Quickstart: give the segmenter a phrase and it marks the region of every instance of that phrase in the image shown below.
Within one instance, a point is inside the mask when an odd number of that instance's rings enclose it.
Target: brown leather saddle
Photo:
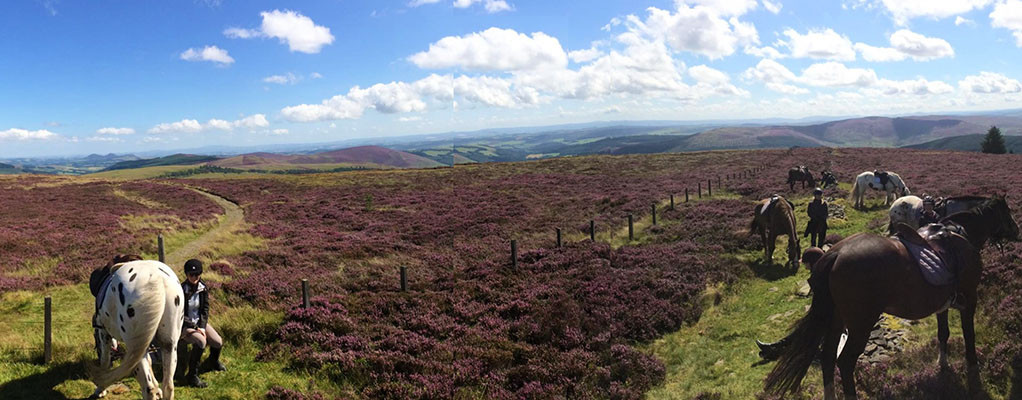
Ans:
[[[902,242],[910,254],[917,263],[922,273],[928,282],[937,286],[945,285],[953,283],[959,269],[953,252],[954,248],[953,239],[957,234],[947,227],[940,224],[930,224],[916,230],[903,223],[897,223],[895,227],[895,234]]]

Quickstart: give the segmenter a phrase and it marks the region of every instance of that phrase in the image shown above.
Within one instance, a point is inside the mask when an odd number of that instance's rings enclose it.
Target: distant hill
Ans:
[[[850,119],[810,125],[792,126],[729,127],[713,129],[694,135],[673,151],[748,148],[783,147],[797,146],[808,147],[821,146],[844,147],[898,147],[926,142],[949,137],[983,133],[992,125],[996,125],[1006,134],[1022,134],[1022,119],[1003,116],[964,116],[958,117],[936,116],[890,118],[886,117],[870,117]]]
[[[903,146],[906,148],[936,150],[947,150],[970,151],[977,152],[981,151],[981,144],[986,134],[975,134],[950,137],[908,146]],[[1006,136],[1004,138],[1006,148],[1010,151],[1017,153],[1022,152],[1022,136]]]
[[[182,154],[175,154],[173,155],[150,159],[143,159],[119,162],[108,167],[104,171],[141,168],[158,166],[181,165],[190,165],[219,160],[216,157],[200,155]]]
[[[211,162],[208,164],[222,167],[256,169],[254,168],[278,168],[296,165],[335,164],[368,165],[399,168],[425,168],[439,166],[443,164],[422,156],[377,146],[361,146],[344,149],[303,155],[290,155],[267,153],[250,153]]]
[[[21,169],[14,165],[4,163],[0,163],[0,175],[18,174],[23,172]]]

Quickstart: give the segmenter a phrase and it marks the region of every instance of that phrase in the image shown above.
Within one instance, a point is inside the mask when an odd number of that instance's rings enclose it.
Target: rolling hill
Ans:
[[[217,157],[200,155],[182,154],[175,154],[173,155],[150,159],[144,159],[125,161],[119,162],[108,167],[104,171],[161,166],[178,165],[192,165],[217,160]]]
[[[981,134],[974,134],[972,135],[967,135],[950,137],[908,146],[904,146],[905,148],[935,150],[947,150],[970,151],[977,152],[981,151],[981,144],[984,139],[985,135]],[[1004,136],[1005,146],[1010,152],[1017,153],[1022,152],[1022,136]]]
[[[251,153],[213,161],[208,164],[224,167],[251,169],[281,168],[322,164],[340,164],[374,166],[398,168],[426,168],[439,166],[443,164],[425,157],[405,152],[377,146],[361,146],[337,150],[304,155],[291,155],[267,153]]]

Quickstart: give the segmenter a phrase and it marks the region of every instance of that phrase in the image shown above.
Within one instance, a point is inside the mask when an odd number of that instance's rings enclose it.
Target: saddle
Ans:
[[[764,206],[760,212],[765,215],[769,213],[769,212],[773,207],[776,202],[782,198],[778,195],[774,194],[769,199],[768,203]],[[794,204],[790,201],[786,200],[790,207],[794,210]]]
[[[939,224],[931,224],[916,230],[902,223],[897,223],[895,227],[896,235],[907,249],[911,256],[917,263],[923,276],[933,286],[943,286],[953,283],[959,268],[951,251],[953,244],[949,242],[956,234],[952,228]]]

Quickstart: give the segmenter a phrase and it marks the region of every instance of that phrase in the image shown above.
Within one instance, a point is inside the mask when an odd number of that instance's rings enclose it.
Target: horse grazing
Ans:
[[[802,188],[805,189],[807,182],[810,187],[815,187],[816,183],[812,173],[806,166],[800,166],[789,169],[787,183],[788,183],[791,191],[794,191],[794,186],[796,182],[802,182]]]
[[[867,188],[886,192],[886,200],[885,205],[891,205],[896,196],[906,196],[911,194],[910,190],[898,174],[891,172],[885,172],[876,177],[873,172],[867,171],[858,175],[851,191],[851,197],[854,207],[859,209],[863,208],[864,199]]]
[[[788,235],[788,256],[789,264],[797,270],[799,257],[801,251],[796,226],[793,203],[779,196],[763,199],[755,208],[755,214],[750,226],[750,235],[758,232],[763,241],[766,262],[771,264],[777,237],[783,235]]]
[[[106,388],[127,375],[133,370],[141,387],[144,399],[174,399],[173,376],[176,368],[177,344],[181,336],[183,316],[184,295],[176,276],[169,266],[157,261],[143,260],[124,262],[119,257],[107,267],[94,271],[90,280],[90,285],[97,296],[97,312],[93,321],[99,364],[90,368],[90,374],[97,387],[93,397],[103,397],[106,393]],[[148,351],[151,342],[159,348],[162,361],[162,388],[154,376]],[[111,345],[115,340],[124,343],[125,354],[120,365],[116,368],[111,369]]]
[[[970,239],[946,231],[934,242],[903,225],[898,226],[907,243],[937,243],[936,250],[942,250],[951,269],[957,271],[950,283],[938,285],[930,283],[905,242],[868,233],[859,233],[839,242],[814,264],[809,280],[814,294],[809,312],[793,326],[786,346],[781,352],[780,359],[765,380],[765,390],[781,394],[797,391],[814,357],[820,355],[824,385],[825,399],[836,399],[833,384],[836,364],[840,369],[845,399],[856,399],[854,372],[857,359],[863,351],[875,322],[883,312],[908,319],[921,319],[937,312],[940,366],[947,366],[947,340],[949,336],[947,309],[953,303],[960,312],[967,359],[971,366],[976,364],[974,319],[982,262],[980,251],[986,240],[1018,240],[1018,228],[1003,197],[996,197],[975,208],[945,218],[944,222],[960,224]],[[837,353],[839,337],[846,328],[848,335],[841,353]]]
[[[838,187],[837,177],[829,170],[825,170],[821,172],[820,186],[825,189],[831,187]]]
[[[889,226],[889,232],[893,235],[895,227],[898,223],[903,223],[913,228],[920,228],[920,218],[923,208],[923,200],[916,196],[910,195],[901,197],[893,202],[889,210],[890,223]],[[957,197],[942,198],[937,200],[934,208],[938,215],[945,216],[960,212],[965,211],[981,204],[989,199],[988,197],[972,196],[955,196]]]

